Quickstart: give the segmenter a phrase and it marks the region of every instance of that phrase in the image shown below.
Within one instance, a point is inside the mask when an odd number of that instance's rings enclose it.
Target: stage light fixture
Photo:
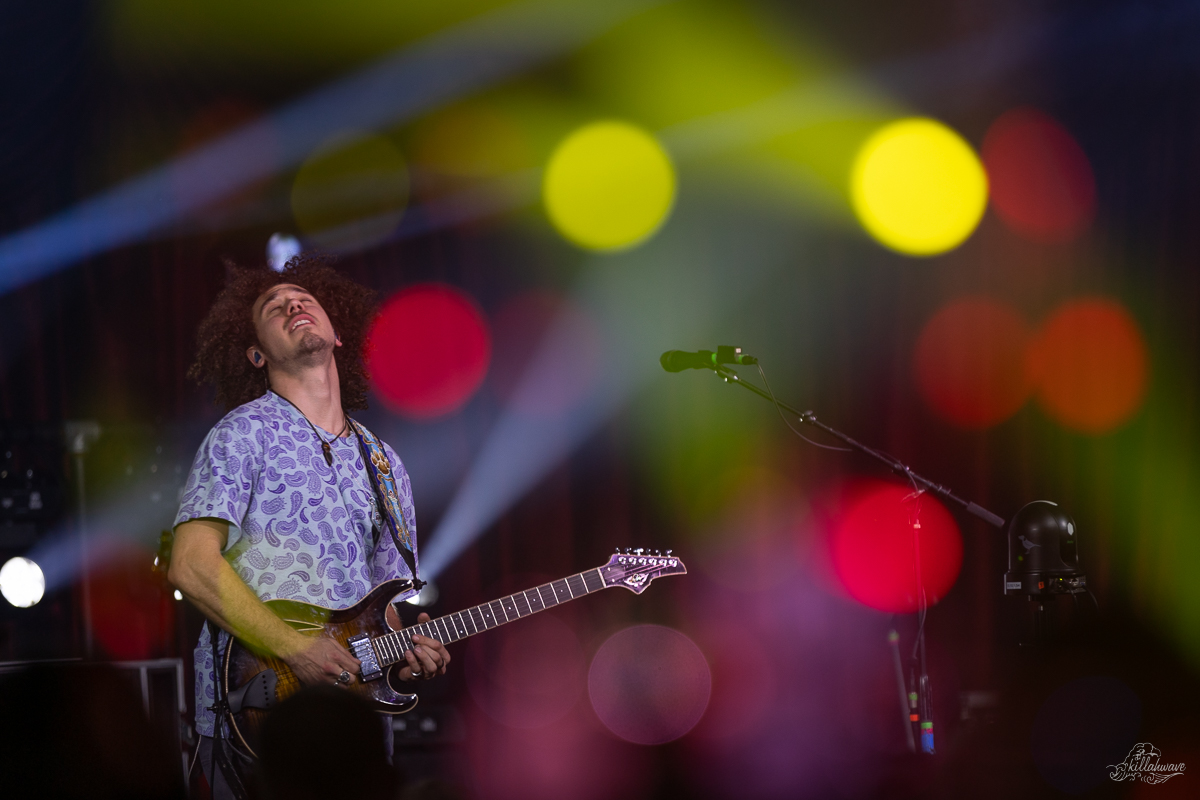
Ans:
[[[1009,562],[1004,584],[1006,594],[1024,594],[1036,599],[1062,594],[1080,594],[1087,591],[1086,577],[1079,565],[1077,530],[1073,519],[1056,504],[1048,501],[1034,501],[1023,507],[1012,519],[1008,533]]]
[[[11,605],[21,608],[32,607],[42,599],[45,589],[45,580],[43,572],[37,563],[25,557],[15,557],[8,560],[0,569],[0,593]]]
[[[302,245],[296,237],[291,235],[277,232],[272,234],[268,241],[266,251],[268,264],[273,271],[282,272],[285,268],[288,261],[302,252]]]

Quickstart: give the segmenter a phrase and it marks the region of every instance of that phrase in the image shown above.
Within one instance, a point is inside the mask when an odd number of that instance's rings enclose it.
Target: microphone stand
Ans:
[[[795,415],[801,422],[825,432],[854,449],[879,461],[921,488],[956,504],[971,514],[998,528],[1004,528],[1004,519],[974,503],[957,496],[948,488],[923,477],[895,458],[867,446],[820,421],[812,411],[799,411],[756,386],[741,380],[733,370],[722,364],[710,368],[727,382],[732,382],[775,404],[781,409]]]
[[[863,444],[817,419],[812,411],[800,411],[774,397],[771,393],[743,380],[726,364],[716,363],[710,366],[705,365],[728,383],[736,384],[772,403],[779,409],[792,414],[803,423],[827,433],[852,448],[884,464],[892,471],[904,477],[915,486],[952,502],[971,514],[998,528],[1004,528],[1004,519],[974,503],[955,495],[949,488],[925,478],[897,459]],[[918,627],[916,649],[919,660],[920,676],[910,676],[909,692],[905,692],[903,675],[900,668],[895,631],[889,631],[889,643],[896,652],[895,663],[900,692],[907,700],[905,723],[907,727],[907,741],[910,751],[915,752],[912,724],[919,723],[921,751],[926,754],[935,753],[932,713],[932,687],[927,673],[924,622],[926,610],[924,593],[920,585],[919,543],[914,532],[919,603],[920,623]]]

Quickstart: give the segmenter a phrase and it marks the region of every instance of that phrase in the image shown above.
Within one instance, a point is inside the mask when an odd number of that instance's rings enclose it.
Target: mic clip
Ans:
[[[727,346],[718,346],[714,361],[716,365],[726,364],[745,365],[753,365],[758,363],[758,358],[742,353],[741,347]]]

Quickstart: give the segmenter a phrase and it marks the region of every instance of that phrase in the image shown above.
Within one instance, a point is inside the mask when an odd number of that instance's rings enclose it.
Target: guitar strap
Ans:
[[[401,505],[390,463],[380,441],[367,429],[352,418],[350,423],[358,439],[365,466],[386,526],[398,551],[408,566],[415,587],[419,589],[424,583],[417,578],[417,568],[411,533]],[[216,672],[214,710],[216,719],[213,741],[213,762],[225,777],[235,800],[248,800],[244,767],[249,761],[247,756],[239,752],[225,732],[226,719],[230,712],[220,677],[221,657],[219,646],[220,631],[211,621],[207,621],[213,650],[214,668]]]
[[[382,444],[371,432],[355,420],[350,419],[350,423],[358,439],[365,466],[371,478],[371,484],[382,512],[382,516],[398,552],[404,559],[410,571],[415,587],[419,589],[423,584],[418,578],[412,536],[403,511],[390,463]]]

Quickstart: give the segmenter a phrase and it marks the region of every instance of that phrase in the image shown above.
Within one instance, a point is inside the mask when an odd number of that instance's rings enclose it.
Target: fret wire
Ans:
[[[513,604],[516,609],[519,616],[526,616],[532,612],[527,598],[524,592],[512,595],[513,600]],[[522,614],[521,607],[521,603],[523,600],[525,607],[525,612]]]
[[[536,587],[535,588],[528,590],[524,592],[530,605],[531,609],[538,611],[543,610],[545,606],[541,599],[540,592],[539,593]],[[528,600],[528,591],[534,591],[538,602],[538,606],[535,610],[532,603],[533,602]]]
[[[585,587],[588,593],[599,590],[604,587],[603,579],[600,575],[599,569],[594,569],[582,574]],[[597,584],[593,589],[593,583]]]
[[[415,646],[411,639],[412,631],[447,644],[507,622],[548,608],[609,586],[602,568],[595,568],[492,601],[371,639],[371,644],[382,665],[387,666],[403,660],[403,654]],[[625,574],[637,574],[652,571],[648,569],[631,569]],[[537,603],[529,595],[535,593]],[[499,603],[499,613],[494,607]],[[546,593],[549,588],[549,603]]]

